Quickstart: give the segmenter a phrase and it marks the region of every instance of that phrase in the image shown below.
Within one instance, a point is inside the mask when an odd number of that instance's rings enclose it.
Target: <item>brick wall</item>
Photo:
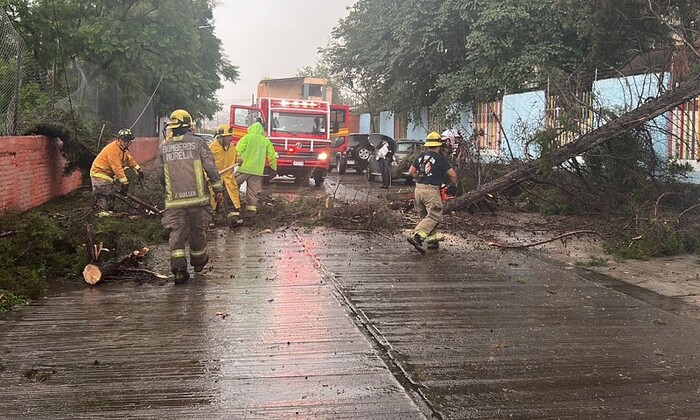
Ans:
[[[59,142],[51,140],[43,136],[10,136],[0,138],[0,214],[12,208],[23,211],[33,208],[51,200],[71,192],[78,188],[82,182],[82,173],[77,171],[65,177],[63,173],[64,161],[59,150]],[[140,163],[146,162],[156,157],[159,143],[158,138],[138,138],[132,144],[130,148],[135,159]]]
[[[159,144],[159,139],[156,137],[137,137],[132,143],[129,148],[131,154],[138,163],[141,164],[153,160],[157,156]]]

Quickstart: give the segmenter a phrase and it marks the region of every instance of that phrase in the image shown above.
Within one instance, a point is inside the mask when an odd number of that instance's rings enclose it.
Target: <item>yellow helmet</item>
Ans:
[[[193,126],[192,116],[185,110],[181,109],[177,109],[171,113],[169,123],[167,124],[167,128],[174,129]]]
[[[216,134],[219,136],[231,136],[233,133],[233,128],[227,124],[221,124],[217,127]]]
[[[442,139],[440,134],[434,131],[427,135],[425,144],[423,145],[426,147],[438,147],[442,146]]]
[[[120,130],[117,135],[117,138],[121,140],[129,141],[133,141],[135,137],[134,136],[131,130],[127,128]]]

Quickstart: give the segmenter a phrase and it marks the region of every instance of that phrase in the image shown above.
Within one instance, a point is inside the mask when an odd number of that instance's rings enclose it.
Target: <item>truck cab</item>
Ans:
[[[261,121],[267,136],[271,141],[277,154],[277,175],[294,177],[295,184],[303,184],[309,177],[313,177],[316,186],[321,186],[329,169],[330,141],[330,104],[325,101],[272,98],[259,98],[255,106],[232,105],[230,112],[230,124],[233,128],[233,136],[232,140],[235,144],[247,131],[247,127],[257,121]]]

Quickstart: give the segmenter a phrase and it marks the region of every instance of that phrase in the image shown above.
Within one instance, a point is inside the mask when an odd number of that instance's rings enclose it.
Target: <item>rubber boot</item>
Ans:
[[[174,282],[176,285],[180,285],[186,283],[189,279],[190,277],[188,272],[186,271],[181,270],[177,270],[173,272],[174,276]]]
[[[415,249],[421,253],[425,253],[425,249],[423,249],[423,239],[420,235],[419,233],[416,233],[412,236],[407,238],[407,240]]]

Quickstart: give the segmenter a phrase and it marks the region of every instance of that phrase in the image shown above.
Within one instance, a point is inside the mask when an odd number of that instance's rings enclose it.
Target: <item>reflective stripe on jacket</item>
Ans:
[[[121,184],[128,184],[128,180],[124,171],[124,167],[132,167],[137,171],[140,167],[127,149],[122,148],[118,140],[116,140],[104,147],[94,160],[90,170],[90,177],[107,180],[113,182],[116,177]]]
[[[222,185],[220,176],[211,152],[202,138],[187,133],[180,136],[168,137],[160,146],[155,165],[157,178],[165,188],[166,195],[165,200],[165,209],[199,206],[209,204],[211,199],[206,177],[215,191],[221,191]]]

